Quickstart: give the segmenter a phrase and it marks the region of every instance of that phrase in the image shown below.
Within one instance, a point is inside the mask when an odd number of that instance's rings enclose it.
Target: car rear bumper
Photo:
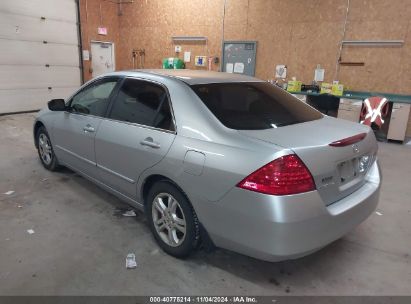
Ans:
[[[346,197],[328,206],[325,205],[317,191],[291,196],[270,196],[238,188],[234,188],[218,202],[200,202],[195,205],[199,218],[216,246],[231,250],[260,259],[270,261],[277,261],[296,258],[306,255],[323,247],[344,235],[365,220],[375,209],[378,203],[381,180],[380,169],[376,161],[367,175],[367,181],[362,187]]]

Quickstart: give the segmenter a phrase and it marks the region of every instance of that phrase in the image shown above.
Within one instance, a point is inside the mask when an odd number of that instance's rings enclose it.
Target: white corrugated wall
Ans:
[[[35,110],[46,106],[47,101],[54,98],[67,98],[81,83],[81,75],[79,55],[79,43],[77,17],[77,2],[73,0],[0,0],[0,113],[5,113]]]

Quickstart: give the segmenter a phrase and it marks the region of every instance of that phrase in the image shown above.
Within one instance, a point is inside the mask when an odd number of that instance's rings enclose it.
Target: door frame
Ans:
[[[112,48],[112,58],[113,68],[114,72],[116,68],[115,55],[115,43],[111,41],[106,41],[94,40],[90,40],[90,47],[91,61],[91,68],[93,64],[92,62],[93,62],[92,45],[93,44],[111,44]]]
[[[226,63],[225,60],[225,45],[228,44],[247,44],[245,43],[253,44],[255,52],[254,51],[253,59],[255,64],[254,65],[253,77],[255,77],[256,68],[256,64],[257,46],[257,41],[255,40],[226,40],[222,42],[222,51],[220,71],[223,72],[224,72]]]

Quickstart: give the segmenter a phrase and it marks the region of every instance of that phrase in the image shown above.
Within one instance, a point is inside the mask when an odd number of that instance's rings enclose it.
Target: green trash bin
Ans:
[[[186,67],[182,59],[176,58],[171,57],[169,58],[164,58],[162,62],[162,68],[165,69],[183,69]]]

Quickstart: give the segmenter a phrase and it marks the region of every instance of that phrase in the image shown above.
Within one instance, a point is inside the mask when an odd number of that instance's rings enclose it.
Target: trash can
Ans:
[[[171,57],[169,58],[164,58],[162,62],[162,68],[165,69],[183,69],[186,67],[182,59],[176,58]]]

